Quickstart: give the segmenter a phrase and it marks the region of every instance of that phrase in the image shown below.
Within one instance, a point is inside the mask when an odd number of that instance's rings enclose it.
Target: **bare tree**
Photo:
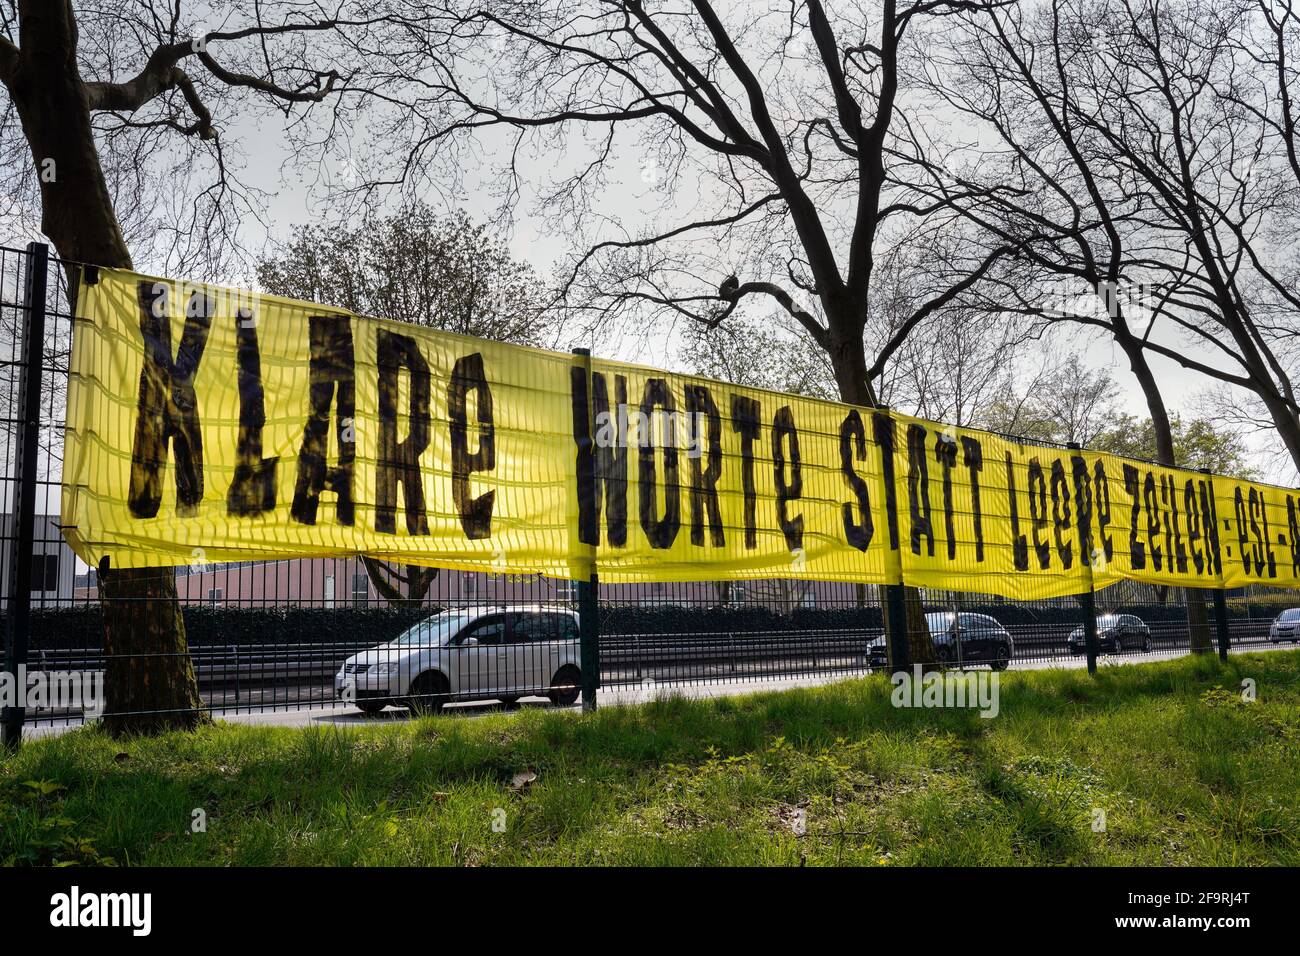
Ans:
[[[1263,122],[1280,88],[1243,52],[1251,46],[1248,5],[1167,4],[1152,0],[1053,0],[1040,6],[1002,11],[966,22],[966,38],[954,58],[959,80],[944,84],[951,102],[997,129],[1011,177],[982,196],[975,220],[1001,234],[1021,238],[1022,259],[1048,274],[1075,279],[1097,291],[1098,310],[1053,310],[1008,288],[1007,300],[1031,314],[1063,318],[1106,330],[1125,351],[1142,385],[1161,439],[1161,462],[1172,465],[1167,420],[1142,353],[1158,354],[1198,373],[1257,394],[1291,456],[1300,463],[1300,422],[1290,373],[1279,345],[1300,297],[1288,298],[1294,286],[1264,254],[1294,217],[1297,181],[1288,172],[1285,120]]]
[[[391,102],[396,92],[390,62],[371,59],[368,50],[399,49],[401,37],[420,26],[422,14],[341,3],[328,9],[284,0],[247,6],[212,4],[187,12],[182,5],[121,0],[18,0],[0,7],[0,79],[7,96],[0,114],[0,153],[9,194],[40,206],[41,228],[73,274],[79,263],[131,268],[133,246],[152,254],[166,247],[165,261],[202,272],[221,268],[238,245],[237,225],[258,197],[238,183],[237,145],[222,135],[227,123],[280,117],[310,162],[319,161],[365,101]],[[107,569],[101,576],[109,730],[116,732],[194,725],[202,713],[171,569]],[[202,22],[223,24],[219,29],[203,29]]]
[[[352,226],[342,223],[311,225],[294,232],[293,238],[260,258],[256,271],[260,286],[270,293],[332,304],[358,313],[492,340],[544,347],[554,345],[559,326],[553,312],[542,308],[545,290],[531,267],[513,258],[502,237],[471,221],[463,211],[442,215],[426,203],[415,202],[388,214],[369,213]]]
[[[487,339],[539,346],[552,344],[557,327],[552,313],[541,307],[538,279],[530,267],[513,259],[501,238],[459,212],[443,217],[426,203],[413,203],[389,215],[369,214],[352,227],[345,224],[313,225],[295,232],[293,239],[263,257],[257,267],[258,281],[267,292],[340,306],[359,314],[411,323]],[[440,570],[433,567],[394,564],[363,556],[363,564],[377,592],[392,605],[422,602]]]
[[[862,405],[877,405],[863,334],[873,309],[874,276],[880,252],[904,240],[927,242],[932,249],[930,276],[898,338],[976,286],[1008,252],[1006,245],[946,247],[935,239],[956,216],[907,188],[903,159],[921,146],[899,119],[908,99],[909,57],[925,56],[921,35],[959,11],[983,11],[1001,0],[885,0],[879,7],[814,0],[761,11],[744,4],[725,11],[704,0],[648,5],[638,0],[602,0],[577,6],[561,0],[501,0],[443,7],[428,47],[439,68],[436,86],[447,121],[415,124],[411,155],[421,161],[442,155],[454,166],[454,144],[495,131],[508,135],[502,181],[513,185],[524,179],[523,159],[546,147],[588,142],[589,154],[558,172],[540,196],[559,230],[580,239],[560,288],[560,302],[592,326],[672,318],[719,326],[755,300],[765,300],[785,312],[828,357],[841,400]],[[602,204],[619,180],[617,160],[636,148],[657,206],[633,229],[612,221]],[[908,615],[919,659],[927,659],[929,641],[914,591]]]

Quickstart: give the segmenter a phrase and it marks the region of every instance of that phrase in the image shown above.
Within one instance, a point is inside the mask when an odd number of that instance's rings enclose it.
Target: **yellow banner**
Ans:
[[[754,389],[630,365],[485,341],[276,297],[102,269],[80,287],[69,382],[62,519],[69,542],[84,561],[126,567],[363,554],[391,561],[500,573],[579,577],[595,571],[608,581],[727,580],[780,577],[945,588],[1025,599],[1078,593],[1123,579],[1203,588],[1300,584],[1300,492],[1149,465],[1094,452],[1031,445],[907,416]]]

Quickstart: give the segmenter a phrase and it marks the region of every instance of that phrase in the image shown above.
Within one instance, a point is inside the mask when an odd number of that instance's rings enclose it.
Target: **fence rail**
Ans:
[[[62,433],[72,321],[65,270],[38,250],[0,249],[0,604],[5,626],[5,670],[15,675],[115,677],[130,704],[108,706],[117,712],[154,713],[131,684],[136,667],[149,658],[185,657],[193,664],[202,709],[219,714],[347,706],[374,713],[383,707],[436,707],[446,702],[548,697],[557,705],[594,704],[596,689],[834,677],[867,673],[890,665],[885,618],[894,619],[892,665],[905,664],[910,635],[898,629],[899,589],[783,580],[626,585],[369,565],[350,557],[179,567],[172,572],[190,640],[184,653],[164,654],[129,645],[106,654],[99,614],[99,579],[68,547],[59,528]],[[941,663],[954,667],[1095,666],[1097,660],[1139,660],[1188,652],[1192,637],[1185,591],[1124,583],[1093,595],[1099,619],[1085,613],[1086,598],[1016,603],[982,595],[921,592],[927,622],[919,625]],[[1299,593],[1252,587],[1216,601],[1209,629],[1224,628],[1223,651],[1269,647],[1283,611],[1300,607]],[[14,743],[24,723],[75,723],[85,718],[84,708],[45,703],[7,708],[3,716],[6,740]],[[402,634],[403,658],[389,675],[372,674],[370,661],[381,663]],[[461,623],[435,639],[418,636],[452,618]],[[1134,618],[1122,635],[1110,625],[1117,615]],[[1295,629],[1281,639],[1300,640],[1299,610]]]

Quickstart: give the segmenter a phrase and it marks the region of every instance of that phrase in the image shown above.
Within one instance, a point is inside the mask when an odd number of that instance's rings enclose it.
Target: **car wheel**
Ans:
[[[356,707],[364,714],[368,716],[373,716],[377,715],[383,711],[387,705],[387,701],[379,701],[360,701],[356,702]]]
[[[416,715],[431,714],[439,712],[449,697],[449,686],[446,676],[440,673],[431,671],[420,674],[412,683],[407,701],[408,708]]]
[[[1009,665],[1011,657],[1011,652],[1009,647],[1004,644],[999,644],[994,653],[994,657],[991,663],[991,668],[996,671],[1001,671],[1006,670]]]
[[[1149,634],[1143,638],[1142,648],[1143,652],[1150,652],[1152,648],[1152,642]]]
[[[552,681],[552,688],[547,695],[555,706],[564,707],[573,705],[581,695],[581,675],[578,667],[567,665],[558,670]]]

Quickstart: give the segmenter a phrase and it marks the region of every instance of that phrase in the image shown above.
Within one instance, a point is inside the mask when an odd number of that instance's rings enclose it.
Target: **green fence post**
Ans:
[[[890,664],[894,672],[910,671],[911,667],[909,634],[908,632],[904,584],[890,584],[885,586],[884,626]]]
[[[911,671],[911,662],[905,590],[901,580],[901,556],[895,554],[892,543],[897,540],[898,516],[897,502],[890,486],[893,468],[892,462],[883,459],[888,450],[882,446],[882,463],[880,486],[881,500],[886,512],[885,547],[885,568],[887,576],[899,576],[900,583],[883,585],[882,621],[889,665],[894,673]],[[887,417],[890,410],[888,405],[878,405],[873,412],[872,420],[882,413]],[[880,444],[880,432],[876,431],[877,443]]]
[[[576,581],[578,598],[582,711],[589,712],[596,710],[596,695],[600,684],[599,625],[599,584],[596,569],[596,544],[580,543],[582,554],[580,561],[586,571]],[[580,402],[586,407],[588,418],[584,436],[579,439],[577,481],[591,485],[581,490],[595,498],[595,459],[593,423],[591,417],[591,354],[588,348],[575,348],[572,353],[582,359],[585,375],[575,378],[575,389],[580,379],[583,391],[581,396],[575,395],[575,410]],[[585,456],[590,467],[584,468],[582,463]]]
[[[1227,663],[1230,645],[1230,635],[1225,592],[1221,585],[1213,590],[1212,594],[1219,654],[1220,660]],[[1207,468],[1201,468],[1200,472],[1208,477],[1213,473]],[[1206,540],[1208,548],[1210,538]],[[1211,486],[1210,494],[1213,494]]]
[[[581,695],[583,712],[590,712],[596,710],[596,696],[599,685],[600,656],[599,651],[599,624],[598,577],[594,573],[589,580],[577,582],[580,626]]]
[[[1084,626],[1087,660],[1087,667],[1090,674],[1095,675],[1097,670],[1098,643],[1095,600],[1090,580],[1089,590],[1080,594],[1079,599],[1084,615]]]
[[[7,749],[16,750],[20,744],[25,721],[26,671],[29,639],[32,560],[34,545],[34,517],[40,449],[39,445],[43,352],[45,332],[48,246],[36,241],[27,245],[24,296],[21,312],[23,362],[20,368],[16,407],[12,412],[17,431],[13,473],[16,481],[13,497],[13,537],[8,543],[8,611],[5,622],[4,647],[4,671],[11,674],[17,698],[13,706],[0,710],[0,738]]]
[[[1096,674],[1098,649],[1097,620],[1092,562],[1093,558],[1090,548],[1091,542],[1084,542],[1080,534],[1080,565],[1086,579],[1087,590],[1079,594],[1077,598],[1084,613],[1084,630],[1088,672],[1091,676]],[[1078,442],[1068,442],[1066,447],[1072,452],[1081,454],[1082,448]]]

